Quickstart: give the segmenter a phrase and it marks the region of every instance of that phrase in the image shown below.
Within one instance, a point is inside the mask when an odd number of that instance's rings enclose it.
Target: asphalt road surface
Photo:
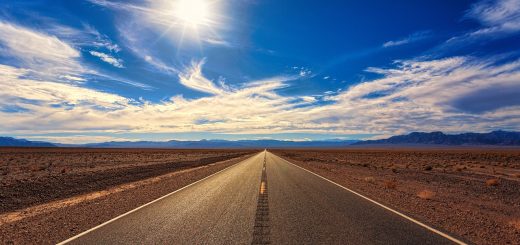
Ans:
[[[72,244],[269,244],[452,244],[457,241],[444,234],[415,222],[372,202],[314,174],[300,168],[268,152],[263,152],[143,207],[112,220],[70,239],[64,242]]]

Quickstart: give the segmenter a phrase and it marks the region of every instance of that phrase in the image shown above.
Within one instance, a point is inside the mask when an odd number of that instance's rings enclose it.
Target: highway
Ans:
[[[323,178],[294,165],[267,151],[265,151],[204,179],[170,194],[162,198],[102,224],[67,240],[61,243],[74,244],[452,244],[461,242],[443,233],[378,204]]]

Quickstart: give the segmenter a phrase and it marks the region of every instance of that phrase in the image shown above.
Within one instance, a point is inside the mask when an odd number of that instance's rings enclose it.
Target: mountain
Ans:
[[[206,149],[239,148],[340,148],[355,145],[492,145],[505,146],[520,145],[520,132],[496,131],[488,133],[467,133],[450,135],[439,132],[423,133],[425,132],[414,132],[407,135],[394,136],[387,139],[362,141],[352,140],[337,140],[309,141],[258,140],[239,140],[235,141],[223,140],[177,141],[179,140],[161,141],[115,141],[98,143],[80,144],[75,145],[44,142],[38,141],[31,141],[23,139],[17,139],[9,137],[0,137],[0,147],[78,147],[101,148],[163,148]]]
[[[84,147],[103,148],[188,148],[193,149],[216,148],[319,148],[340,147],[344,147],[356,142],[356,140],[345,140],[337,141],[339,140],[323,141],[292,141],[270,140],[240,140],[236,141],[220,140],[182,141],[173,140],[162,142],[146,141],[140,141],[132,142],[128,141],[122,142],[110,142],[87,144],[83,145]]]
[[[419,132],[415,132],[405,135],[394,136],[386,139],[361,141],[354,144],[355,145],[390,144],[425,144],[448,145],[501,145],[503,146],[520,145],[520,132],[494,131],[489,133],[466,133],[449,135],[441,132],[433,132],[429,133]]]
[[[7,147],[55,147],[57,146],[53,144],[48,142],[36,141],[31,141],[23,139],[18,139],[10,137],[0,137],[0,146]]]

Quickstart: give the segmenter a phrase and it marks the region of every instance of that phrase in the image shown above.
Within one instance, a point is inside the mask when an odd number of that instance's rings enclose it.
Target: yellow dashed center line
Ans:
[[[263,180],[261,183],[260,190],[260,194],[264,194],[266,187],[265,188],[265,183]]]

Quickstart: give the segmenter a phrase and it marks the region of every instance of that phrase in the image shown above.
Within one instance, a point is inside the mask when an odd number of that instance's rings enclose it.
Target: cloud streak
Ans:
[[[399,46],[419,41],[429,38],[431,35],[431,31],[419,31],[421,32],[416,32],[412,34],[405,38],[397,40],[389,41],[385,42],[382,46],[385,48]]]
[[[49,77],[54,77],[58,74],[63,75],[67,75],[71,77],[80,77],[82,73],[87,71],[79,62],[80,52],[76,49],[67,43],[54,36],[39,32],[30,29],[5,22],[0,22],[0,48],[2,52],[0,55],[12,60],[15,65],[32,69],[34,73],[38,73],[40,76]]]
[[[203,92],[211,94],[223,94],[227,92],[223,87],[219,87],[212,81],[203,76],[202,71],[202,67],[205,61],[206,60],[202,60],[198,62],[192,62],[192,66],[182,73],[179,76],[180,83],[189,88]]]
[[[89,53],[93,56],[100,58],[103,61],[115,67],[120,68],[124,68],[123,61],[108,54],[100,52],[94,51],[90,51]]]
[[[520,31],[520,0],[482,0],[472,5],[463,18],[477,21],[482,26],[479,28],[468,32],[462,35],[454,37],[448,40],[444,46],[449,45],[466,45],[473,42],[485,39],[497,39],[509,36]]]

